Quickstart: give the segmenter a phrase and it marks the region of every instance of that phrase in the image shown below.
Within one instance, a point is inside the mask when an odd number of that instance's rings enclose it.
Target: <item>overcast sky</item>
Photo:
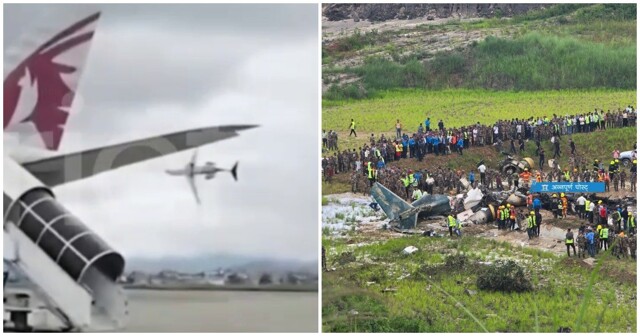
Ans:
[[[231,124],[260,124],[261,128],[245,131],[238,137],[199,148],[199,164],[210,160],[227,169],[239,160],[239,181],[235,182],[227,172],[211,180],[198,179],[197,183],[203,203],[198,207],[185,178],[165,175],[164,169],[183,167],[192,155],[190,151],[126,167],[56,188],[54,192],[65,206],[77,215],[116,249],[130,257],[161,257],[165,255],[191,255],[203,253],[229,253],[282,258],[317,259],[319,217],[317,153],[318,111],[318,42],[317,5],[213,5],[104,5],[78,94],[82,99],[74,107],[60,150],[68,152],[191,128]],[[30,22],[51,20],[63,8],[50,5],[4,5],[4,51],[24,37],[22,27]],[[37,19],[36,13],[47,13],[47,19]]]

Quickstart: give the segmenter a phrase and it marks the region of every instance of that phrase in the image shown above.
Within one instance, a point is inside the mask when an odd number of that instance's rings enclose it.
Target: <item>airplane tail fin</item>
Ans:
[[[78,6],[51,14],[44,18],[47,23],[46,32],[42,31],[34,32],[27,37],[32,43],[14,48],[8,47],[10,54],[4,65],[4,131],[16,134],[18,139],[28,145],[54,151],[59,148],[82,72],[85,65],[100,13],[97,6]]]
[[[230,171],[235,181],[237,181],[237,168],[238,164],[236,161],[236,163]]]
[[[409,229],[415,227],[417,223],[418,212],[413,210],[417,209],[379,183],[375,183],[371,190],[371,194],[372,196],[383,210],[387,216],[392,222],[397,221],[402,229]]]

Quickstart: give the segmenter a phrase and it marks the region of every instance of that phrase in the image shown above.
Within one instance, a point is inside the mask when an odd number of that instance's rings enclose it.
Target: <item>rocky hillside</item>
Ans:
[[[373,22],[378,22],[397,19],[404,20],[408,20],[422,18],[432,19],[439,18],[477,18],[508,17],[515,15],[523,14],[531,10],[543,9],[550,4],[399,4],[323,4],[323,16],[330,21],[336,21],[352,19],[356,22],[363,20],[367,20]]]

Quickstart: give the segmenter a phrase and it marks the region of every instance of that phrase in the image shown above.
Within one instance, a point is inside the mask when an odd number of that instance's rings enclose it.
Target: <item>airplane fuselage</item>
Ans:
[[[218,172],[225,170],[220,168],[209,166],[191,166],[189,165],[182,169],[166,170],[167,174],[177,176],[185,176],[206,175],[214,175]]]

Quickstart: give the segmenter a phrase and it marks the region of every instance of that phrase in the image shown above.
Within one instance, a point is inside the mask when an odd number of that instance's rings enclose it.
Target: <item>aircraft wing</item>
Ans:
[[[94,175],[135,163],[175,153],[219,141],[238,136],[240,131],[257,127],[257,125],[228,125],[184,131],[113,145],[27,162],[18,162],[28,171],[47,185],[51,187],[90,177]]]
[[[190,186],[198,204],[200,204],[200,201],[195,183],[195,177],[196,176],[187,174],[186,176]]]

